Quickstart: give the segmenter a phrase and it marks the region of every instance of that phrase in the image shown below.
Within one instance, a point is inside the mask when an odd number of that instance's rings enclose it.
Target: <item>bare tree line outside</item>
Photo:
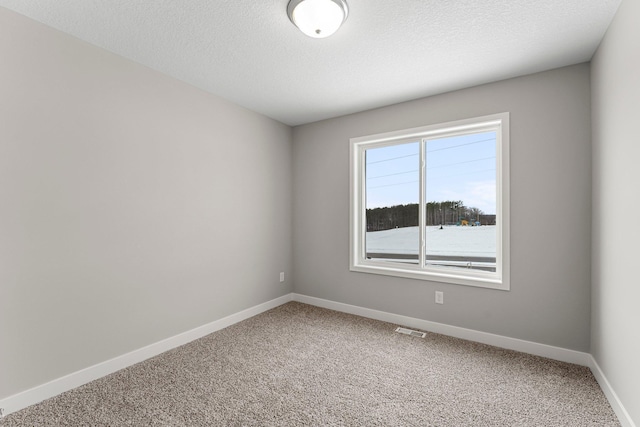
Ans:
[[[495,225],[496,218],[496,214],[486,214],[478,208],[465,206],[463,201],[444,201],[440,202],[428,202],[426,205],[426,226],[443,225],[462,225],[466,223],[469,225]],[[381,231],[395,228],[414,227],[419,225],[419,208],[417,203],[409,204],[367,209],[366,213],[367,231]]]

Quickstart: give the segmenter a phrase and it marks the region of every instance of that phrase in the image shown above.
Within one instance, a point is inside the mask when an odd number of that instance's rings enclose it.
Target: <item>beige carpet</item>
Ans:
[[[587,368],[429,333],[424,339],[394,333],[395,325],[292,302],[136,365],[6,417],[0,423],[4,426],[273,426],[619,426],[617,420],[605,397]]]

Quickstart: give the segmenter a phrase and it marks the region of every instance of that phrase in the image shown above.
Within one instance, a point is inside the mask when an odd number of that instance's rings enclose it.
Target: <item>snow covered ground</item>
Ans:
[[[483,257],[496,257],[496,226],[480,226],[476,227],[466,226],[444,226],[442,230],[437,226],[428,226],[426,230],[426,255],[441,255]],[[366,249],[368,253],[419,254],[419,227],[402,228],[366,233]]]

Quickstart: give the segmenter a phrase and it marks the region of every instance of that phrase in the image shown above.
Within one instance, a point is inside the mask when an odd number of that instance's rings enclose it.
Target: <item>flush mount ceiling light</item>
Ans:
[[[346,19],[348,14],[348,7],[346,1],[342,0],[291,0],[288,5],[287,12],[290,19],[303,33],[311,37],[318,38],[322,38],[327,37],[335,33]]]

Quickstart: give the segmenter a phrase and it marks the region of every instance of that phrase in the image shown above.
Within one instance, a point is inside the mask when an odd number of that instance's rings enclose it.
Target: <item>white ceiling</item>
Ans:
[[[286,13],[287,0],[0,0],[1,5],[84,40],[290,125],[297,125],[431,95],[590,60],[620,4],[619,0],[349,0],[350,14],[342,29],[327,39],[315,39],[305,36],[290,22]]]

